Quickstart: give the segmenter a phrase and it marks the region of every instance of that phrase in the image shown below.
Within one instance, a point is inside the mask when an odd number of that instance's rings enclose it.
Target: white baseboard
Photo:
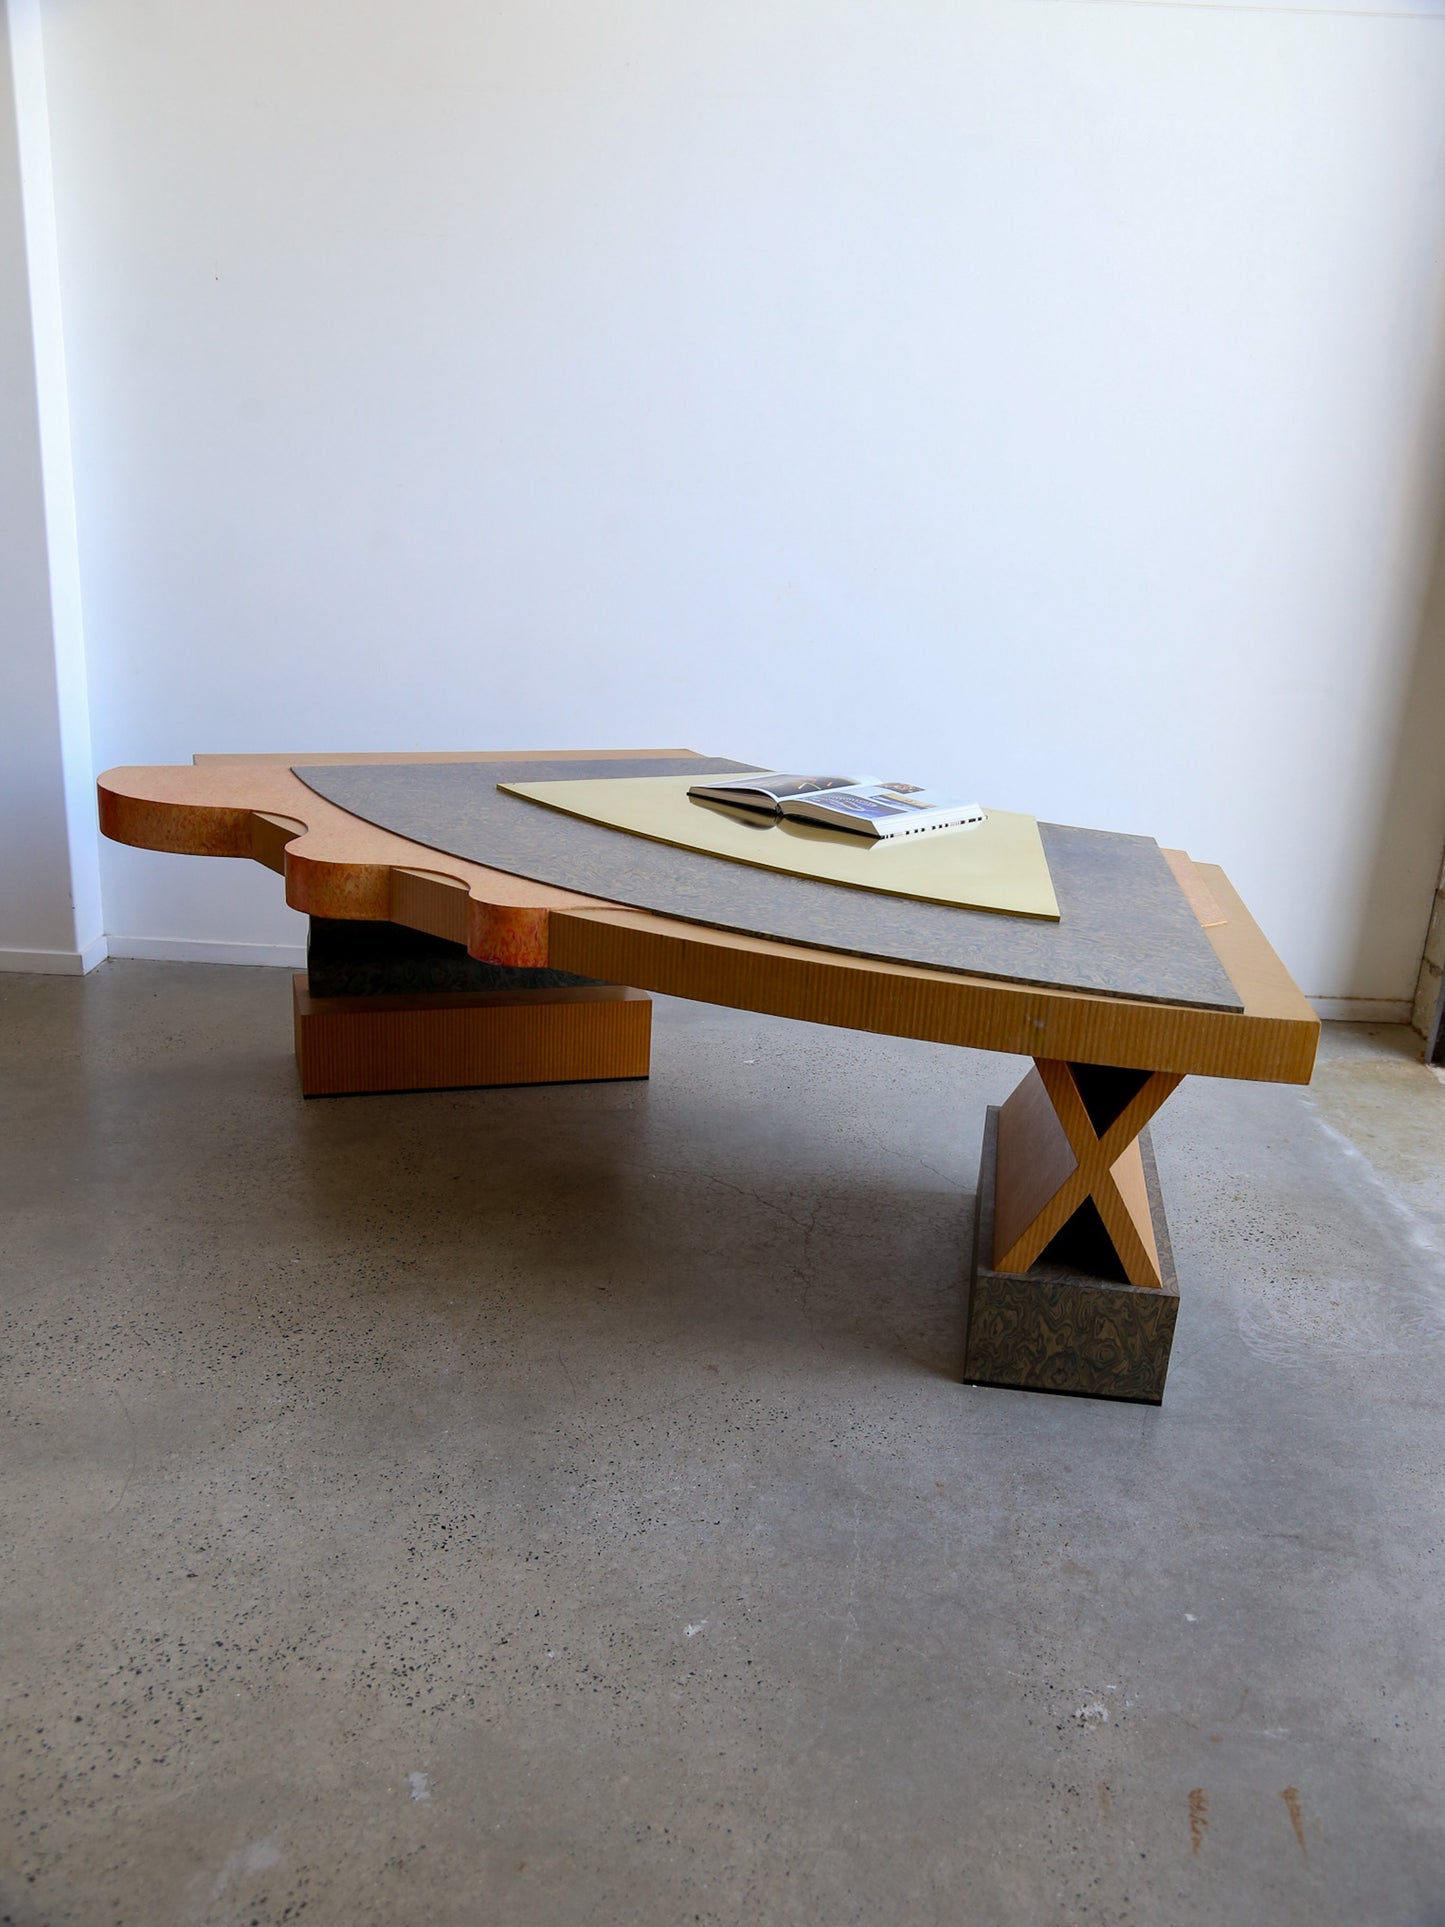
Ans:
[[[288,968],[294,970],[306,967],[305,945],[249,943],[111,936],[108,941],[111,958]]]
[[[93,969],[109,955],[107,940],[100,937],[81,951],[47,950],[19,948],[0,948],[0,972],[33,973],[53,975],[85,975]]]
[[[1408,1024],[1412,1013],[1411,1000],[1322,997],[1315,996],[1308,999],[1321,1020],[1353,1023]]]

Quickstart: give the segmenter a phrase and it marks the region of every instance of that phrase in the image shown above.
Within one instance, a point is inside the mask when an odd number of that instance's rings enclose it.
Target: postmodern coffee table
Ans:
[[[849,1028],[1033,1057],[1034,1067],[985,1127],[962,1371],[965,1380],[1157,1402],[1162,1396],[1179,1296],[1147,1123],[1186,1075],[1308,1083],[1319,1022],[1221,870],[1147,842],[1043,826],[1063,914],[1051,932],[971,911],[917,905],[884,915],[874,893],[784,879],[716,858],[693,858],[564,817],[496,790],[519,771],[561,778],[594,764],[642,773],[689,766],[689,751],[203,756],[190,765],[114,769],[98,780],[101,829],[116,841],[156,850],[254,859],[284,876],[287,902],[312,918],[308,971],[294,980],[296,1053],[305,1095],[646,1076],[651,991]],[[608,896],[578,887],[587,875],[606,876]]]

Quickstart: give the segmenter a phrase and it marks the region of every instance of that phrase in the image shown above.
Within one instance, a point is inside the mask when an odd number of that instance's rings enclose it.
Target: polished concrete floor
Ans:
[[[291,1063],[285,972],[114,962],[85,980],[0,977],[4,1371],[0,1452],[0,1920],[13,1927],[684,1923],[1445,1923],[1445,1088],[1401,1032],[1335,1029],[1311,1091],[1190,1081],[1154,1126],[1183,1296],[1172,1374],[1162,1410],[961,1386],[961,1284],[983,1112],[1020,1074],[1009,1061],[660,1001],[651,1083],[302,1102]]]

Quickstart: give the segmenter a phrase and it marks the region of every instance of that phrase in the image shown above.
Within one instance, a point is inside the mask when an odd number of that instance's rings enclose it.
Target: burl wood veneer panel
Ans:
[[[291,773],[294,756],[200,756],[192,765],[122,766],[103,773],[97,781],[99,824],[105,836],[124,844],[167,852],[256,860],[285,877],[287,903],[305,914],[339,919],[392,920],[465,945],[473,956],[504,965],[547,968],[547,917],[552,908],[599,906],[605,901],[593,894],[566,891],[444,855],[378,829],[328,802]],[[405,758],[481,764],[499,760],[491,751]],[[573,752],[537,753],[550,764],[576,760]],[[608,758],[608,752],[588,752],[588,764]],[[378,753],[372,760],[394,763],[398,757]],[[364,754],[347,756],[346,762],[368,761]],[[624,759],[652,752],[625,751]]]
[[[496,784],[547,780],[560,774],[554,765],[519,761],[490,763],[485,770],[445,764],[297,766],[296,774],[323,797],[392,834],[565,889],[591,891],[612,901],[748,935],[1010,981],[1238,1012],[1241,999],[1158,845],[1151,838],[1039,824],[1061,914],[1058,923],[904,899],[764,870],[637,837],[506,795]],[[719,759],[610,760],[593,765],[577,759],[568,768],[576,777],[729,774],[755,767]]]

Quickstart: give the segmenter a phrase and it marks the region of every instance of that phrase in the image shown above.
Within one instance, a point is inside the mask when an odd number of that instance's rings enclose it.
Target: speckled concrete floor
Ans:
[[[286,973],[123,963],[76,980],[0,977],[4,1345],[0,1602],[0,1920],[26,1927],[648,1923],[1421,1923],[1445,1920],[1445,1658],[1441,1608],[1445,1089],[1398,1033],[1334,1032],[1313,1092],[1190,1082],[1155,1125],[1184,1302],[1162,1411],[961,1387],[960,1285],[983,1110],[1017,1079],[1015,1062],[660,1003],[652,1083],[302,1103],[292,1081]]]

